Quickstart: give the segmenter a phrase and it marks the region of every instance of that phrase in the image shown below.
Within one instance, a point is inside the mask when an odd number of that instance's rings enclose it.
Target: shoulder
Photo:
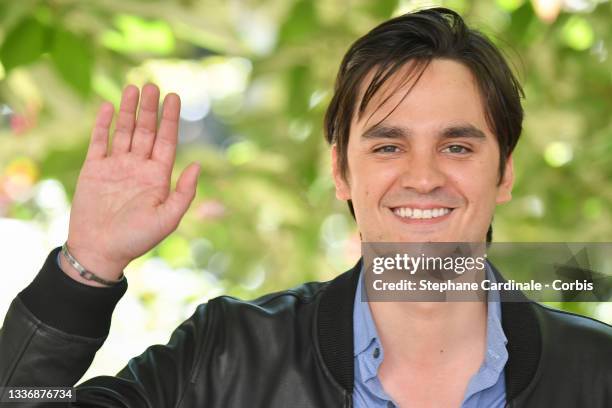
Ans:
[[[207,305],[208,313],[218,317],[223,316],[222,320],[227,322],[232,321],[236,323],[240,321],[244,323],[270,322],[276,320],[294,319],[300,312],[314,311],[318,299],[329,282],[307,282],[293,288],[287,289],[266,294],[251,300],[244,300],[228,295],[224,295],[211,299]],[[222,323],[217,319],[217,323]]]
[[[282,361],[283,353],[287,353],[312,335],[312,329],[317,310],[318,299],[326,284],[318,282],[310,282],[291,289],[270,293],[252,300],[244,300],[225,295],[214,298],[205,304],[205,315],[200,336],[207,356],[215,355],[224,356],[226,352],[231,352],[232,358],[239,362],[243,355],[246,360],[253,361],[253,350],[267,356],[268,361]],[[221,373],[227,368],[218,367]]]
[[[592,318],[556,309],[534,302],[535,311],[539,318],[544,350],[562,356],[567,360],[573,360],[588,364],[599,365],[603,363],[612,373],[612,367],[609,362],[612,361],[612,326]]]
[[[537,303],[533,303],[538,315],[552,328],[559,331],[561,333],[570,335],[574,332],[580,337],[599,339],[612,341],[612,326],[606,323],[593,318],[561,310],[553,308],[549,306]],[[612,347],[612,344],[607,345]]]

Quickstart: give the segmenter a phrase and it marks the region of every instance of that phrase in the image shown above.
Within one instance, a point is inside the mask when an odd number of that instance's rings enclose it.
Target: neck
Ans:
[[[474,358],[483,355],[486,344],[487,303],[483,301],[477,302],[369,302],[370,308],[386,356],[392,356],[394,361],[404,364],[433,366],[467,358],[466,354],[471,354]]]

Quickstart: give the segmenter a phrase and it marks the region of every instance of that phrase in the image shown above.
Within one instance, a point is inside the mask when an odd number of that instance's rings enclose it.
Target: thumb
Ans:
[[[184,169],[178,179],[175,190],[171,192],[167,199],[159,208],[164,225],[170,225],[174,229],[177,227],[181,219],[186,212],[194,198],[196,193],[197,182],[201,168],[196,161]]]

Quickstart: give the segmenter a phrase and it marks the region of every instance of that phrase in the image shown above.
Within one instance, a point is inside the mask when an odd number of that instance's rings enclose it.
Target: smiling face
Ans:
[[[513,180],[512,159],[508,157],[503,178],[499,180],[499,145],[485,118],[485,111],[477,85],[470,70],[461,63],[445,59],[433,59],[415,85],[413,78],[403,85],[404,71],[400,70],[383,85],[359,119],[355,116],[352,123],[347,150],[348,168],[345,179],[340,171],[336,146],[332,146],[332,162],[337,199],[352,200],[356,220],[364,242],[484,242],[496,205],[510,200]]]

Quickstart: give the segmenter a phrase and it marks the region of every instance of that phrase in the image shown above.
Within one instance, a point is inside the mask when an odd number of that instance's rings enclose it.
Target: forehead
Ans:
[[[374,76],[374,70],[370,71],[361,83],[359,94],[359,103],[357,103],[351,126],[351,133],[364,131],[381,122],[410,128],[418,132],[455,124],[471,124],[492,137],[492,132],[487,123],[484,105],[478,86],[470,69],[462,63],[447,59],[433,59],[424,70],[413,62],[409,62],[397,70],[377,91],[371,99],[363,113],[359,116],[358,107],[365,91]]]

